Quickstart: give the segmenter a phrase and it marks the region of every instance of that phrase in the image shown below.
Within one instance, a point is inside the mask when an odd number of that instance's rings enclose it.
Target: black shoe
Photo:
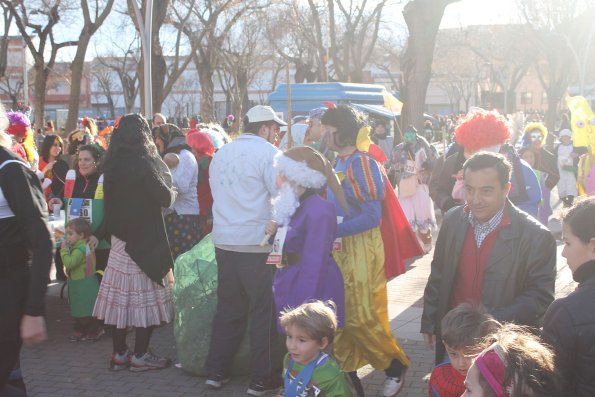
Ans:
[[[205,383],[208,386],[213,389],[218,389],[222,388],[224,384],[228,383],[230,380],[230,378],[219,374],[220,375],[211,375],[207,376],[207,379]]]
[[[252,381],[247,389],[246,394],[258,397],[263,396],[268,392],[275,391],[279,390],[282,386],[282,382],[280,378],[276,378],[272,381],[267,382],[261,381]]]

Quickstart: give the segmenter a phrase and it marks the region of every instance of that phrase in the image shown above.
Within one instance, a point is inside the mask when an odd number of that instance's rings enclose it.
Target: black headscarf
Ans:
[[[190,151],[191,150],[186,141],[184,133],[174,124],[166,123],[153,128],[152,133],[153,140],[158,137],[164,142],[164,152],[160,154],[163,156],[168,153],[174,153],[179,154],[181,150],[185,149]]]

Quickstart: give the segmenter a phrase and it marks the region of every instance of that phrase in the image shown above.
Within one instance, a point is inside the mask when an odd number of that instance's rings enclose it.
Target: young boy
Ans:
[[[484,337],[497,329],[500,325],[488,315],[481,312],[468,304],[461,304],[447,313],[441,322],[443,340],[448,356],[448,361],[436,366],[432,372],[429,384],[429,397],[460,397],[465,391],[465,378],[474,358],[471,348]]]
[[[341,371],[337,363],[325,352],[332,342],[337,326],[336,315],[330,306],[332,302],[313,301],[282,313],[280,319],[281,325],[285,328],[288,353],[284,360],[284,389],[276,397],[347,397],[356,395],[345,373]]]
[[[74,332],[69,338],[70,343],[87,340],[98,340],[104,332],[98,325],[97,321],[91,317],[93,309],[99,288],[98,280],[95,274],[95,263],[92,259],[92,254],[87,255],[87,241],[91,233],[91,226],[88,221],[82,218],[70,219],[66,226],[66,234],[65,239],[62,243],[60,253],[68,280],[69,301],[71,308],[71,314],[75,320],[74,327]]]

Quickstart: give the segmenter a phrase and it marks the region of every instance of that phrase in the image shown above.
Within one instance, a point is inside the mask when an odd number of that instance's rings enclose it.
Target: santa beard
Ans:
[[[287,182],[283,182],[282,186],[280,187],[277,195],[271,201],[273,207],[272,212],[274,221],[283,226],[287,226],[300,204],[299,200],[299,196],[293,187]]]

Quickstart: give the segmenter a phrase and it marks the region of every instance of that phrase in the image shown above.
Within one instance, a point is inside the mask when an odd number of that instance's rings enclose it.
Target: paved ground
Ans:
[[[107,337],[97,342],[68,343],[67,338],[73,328],[66,301],[59,299],[59,285],[50,286],[48,301],[48,321],[49,341],[39,346],[23,349],[22,364],[30,396],[194,396],[244,396],[248,381],[246,377],[235,378],[222,390],[213,392],[204,387],[204,378],[192,376],[174,367],[160,371],[136,374],[125,371],[113,373],[107,369],[111,348],[111,338]],[[389,313],[392,329],[412,361],[412,366],[407,374],[405,388],[399,397],[427,397],[427,378],[433,364],[433,353],[425,348],[419,330],[423,291],[429,273],[431,253],[410,264],[408,273],[388,283]],[[155,353],[176,359],[172,325],[155,330],[151,345]],[[380,396],[384,374],[368,366],[360,370],[367,396]],[[558,275],[555,292],[558,297],[567,295],[575,287],[564,259],[559,256],[562,246],[558,246]],[[559,223],[553,220],[549,225],[554,235],[559,235]]]

